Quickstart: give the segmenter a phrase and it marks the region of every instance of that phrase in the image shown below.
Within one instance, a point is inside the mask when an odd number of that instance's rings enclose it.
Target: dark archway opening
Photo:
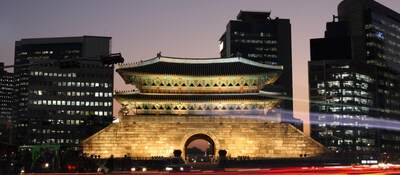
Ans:
[[[213,140],[208,136],[204,134],[196,134],[191,137],[186,141],[184,149],[185,149],[185,158],[187,162],[191,163],[212,162],[215,156],[215,145]]]

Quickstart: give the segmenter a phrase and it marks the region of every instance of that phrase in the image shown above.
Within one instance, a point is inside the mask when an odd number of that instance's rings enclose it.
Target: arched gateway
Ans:
[[[208,158],[207,162],[208,161],[209,161],[215,157],[216,150],[215,148],[215,144],[212,138],[205,134],[200,133],[193,135],[186,140],[188,141],[185,142],[183,150],[184,150],[184,158],[189,161],[191,162],[198,161],[196,158],[196,156],[200,156],[200,159],[204,158]],[[203,144],[205,140],[205,143],[206,141],[208,145],[198,145],[196,148],[204,146],[208,147],[205,149],[207,150],[200,150],[203,151],[202,154],[203,155],[199,155],[194,153],[189,153],[188,151],[190,150],[189,145],[190,144],[193,142],[195,142],[199,140],[203,140]],[[202,143],[197,143],[200,144]]]
[[[300,155],[317,156],[326,152],[323,146],[305,135],[290,124],[280,123],[280,115],[269,115],[268,111],[273,109],[282,101],[275,96],[283,95],[279,92],[267,92],[263,90],[278,79],[282,66],[267,65],[240,58],[200,59],[184,59],[158,56],[152,59],[129,65],[120,65],[117,71],[127,83],[135,85],[139,90],[124,92],[116,92],[113,97],[123,106],[119,115],[120,123],[114,123],[90,137],[83,142],[84,153],[91,155],[122,157],[126,155],[136,157],[173,156],[174,150],[180,150],[185,154],[185,148],[191,140],[200,138],[212,143],[214,156],[220,150],[227,150],[227,156],[234,157],[240,156],[277,158],[296,157]]]

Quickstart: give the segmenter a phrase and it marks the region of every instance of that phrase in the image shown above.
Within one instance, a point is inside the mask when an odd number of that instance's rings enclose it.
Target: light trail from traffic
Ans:
[[[107,174],[116,175],[164,175],[168,174],[169,175],[228,175],[351,175],[389,175],[400,174],[400,165],[386,164],[379,164],[375,165],[364,165],[342,166],[320,166],[298,167],[292,167],[270,168],[255,168],[251,169],[237,168],[231,168],[218,171],[216,170],[193,170],[186,172],[161,172],[157,171],[137,172],[111,172]],[[99,173],[50,173],[56,175],[99,175]],[[49,175],[49,173],[21,173],[21,175]]]

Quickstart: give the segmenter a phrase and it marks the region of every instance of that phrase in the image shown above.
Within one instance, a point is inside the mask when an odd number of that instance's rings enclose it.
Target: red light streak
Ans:
[[[145,172],[140,172],[136,173],[128,172],[113,172],[109,174],[116,175],[350,175],[381,175],[400,174],[400,165],[396,165],[386,164],[384,165],[380,164],[378,165],[370,165],[348,166],[333,166],[321,167],[317,166],[303,167],[291,167],[256,169],[242,169],[244,168],[227,169],[224,171],[196,171],[194,170],[190,172],[151,172],[153,171]],[[98,175],[98,173],[50,173],[57,175]],[[48,173],[24,173],[24,175],[39,175],[44,174],[48,175]]]

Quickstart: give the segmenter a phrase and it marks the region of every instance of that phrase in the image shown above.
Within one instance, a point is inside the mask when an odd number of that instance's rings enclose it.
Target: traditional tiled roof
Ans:
[[[133,64],[122,64],[118,65],[117,72],[121,75],[129,72],[151,74],[162,74],[185,75],[201,76],[214,75],[224,75],[257,74],[272,72],[279,72],[283,70],[283,66],[279,65],[272,65],[264,64],[256,62],[243,58],[239,57],[227,58],[179,58],[159,56],[145,61],[141,61]]]

